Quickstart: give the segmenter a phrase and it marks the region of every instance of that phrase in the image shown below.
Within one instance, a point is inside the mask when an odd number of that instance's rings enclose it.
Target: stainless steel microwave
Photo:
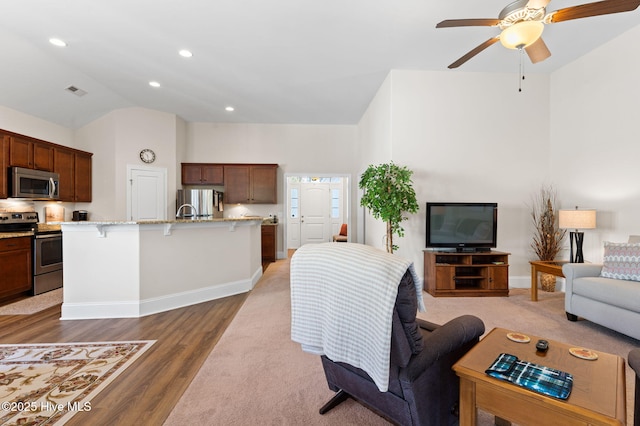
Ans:
[[[10,176],[11,198],[24,198],[40,200],[59,200],[59,195],[58,185],[59,181],[59,174],[57,173],[29,169],[18,167],[10,167]]]

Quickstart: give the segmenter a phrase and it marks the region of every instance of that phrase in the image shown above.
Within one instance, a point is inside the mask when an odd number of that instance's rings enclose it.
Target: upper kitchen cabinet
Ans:
[[[224,199],[227,204],[277,204],[277,164],[231,164],[229,165],[224,165],[224,176],[225,188]]]
[[[75,176],[74,180],[75,194],[75,202],[92,202],[92,154],[90,153],[77,151],[74,158]]]
[[[0,198],[7,198],[10,194],[7,167],[19,167],[54,172],[60,174],[59,185],[59,195],[61,201],[78,202],[92,202],[92,153],[63,146],[7,131],[0,130],[0,166],[4,173],[0,173]]]
[[[0,175],[0,198],[7,198],[9,194],[8,185],[8,173],[6,172],[9,165],[9,137],[0,134],[0,166],[2,171],[3,171]]]
[[[74,163],[74,153],[71,149],[57,148],[54,154],[54,171],[59,174],[59,196],[61,201],[74,201],[74,176],[75,172]]]
[[[54,149],[51,144],[44,142],[40,142],[18,136],[10,136],[9,157],[9,166],[13,166],[39,170],[48,171],[53,171],[54,165]]]
[[[182,168],[181,173],[183,185],[215,185],[220,186],[224,185],[224,169],[222,164],[198,163],[182,163]]]
[[[90,202],[92,198],[92,186],[91,182],[92,176],[92,167],[91,160],[92,154],[85,152],[62,147],[56,147],[54,158],[54,171],[60,175],[59,186],[60,201],[83,202]]]

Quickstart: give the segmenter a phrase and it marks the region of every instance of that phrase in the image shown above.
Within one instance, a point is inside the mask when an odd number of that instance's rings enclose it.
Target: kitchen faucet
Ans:
[[[183,208],[186,207],[190,207],[192,210],[192,215],[190,216],[198,216],[198,212],[196,208],[191,204],[182,204],[178,209],[176,215],[176,217],[180,217],[180,213]],[[187,217],[187,215],[183,215],[182,217]]]

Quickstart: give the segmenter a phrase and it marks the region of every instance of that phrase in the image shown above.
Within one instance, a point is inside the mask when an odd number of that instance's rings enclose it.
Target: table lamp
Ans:
[[[583,250],[582,248],[583,244],[584,233],[579,231],[581,229],[594,229],[596,226],[596,210],[579,210],[577,206],[576,206],[575,210],[559,210],[559,228],[564,229],[572,229],[576,231],[570,231],[570,263],[584,263]],[[576,248],[574,256],[574,240]]]

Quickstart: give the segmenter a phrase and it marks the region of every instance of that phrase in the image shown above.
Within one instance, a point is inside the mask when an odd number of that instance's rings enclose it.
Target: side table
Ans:
[[[562,271],[562,266],[568,261],[530,261],[531,267],[531,301],[538,301],[537,276],[539,272],[543,273],[547,273],[555,276],[564,278]]]
[[[477,424],[477,409],[479,408],[496,416],[502,424],[512,422],[523,425],[625,425],[626,418],[625,360],[620,356],[599,352],[596,361],[580,359],[570,354],[569,350],[573,345],[547,339],[549,343],[548,352],[541,354],[536,350],[535,341],[546,337],[529,335],[531,340],[527,343],[517,343],[506,338],[510,330],[496,328],[490,332],[452,367],[460,379],[460,426],[472,426]],[[560,400],[536,393],[516,385],[488,376],[485,371],[501,352],[512,354],[520,359],[571,373],[574,378],[573,390],[567,400]]]

